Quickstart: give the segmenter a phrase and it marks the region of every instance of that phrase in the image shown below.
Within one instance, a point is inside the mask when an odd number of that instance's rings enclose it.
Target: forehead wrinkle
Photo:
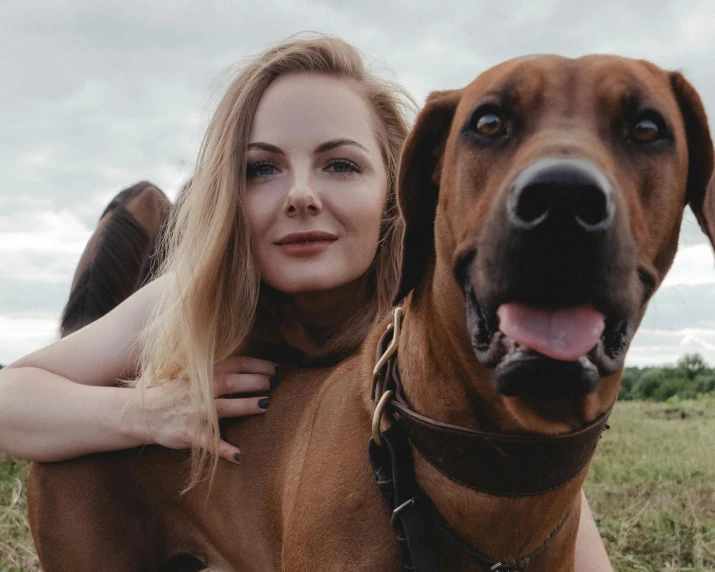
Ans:
[[[644,90],[643,81],[636,77],[630,70],[619,69],[613,70],[614,66],[607,66],[598,73],[597,89],[598,99],[606,103],[611,103],[616,102],[625,108],[638,104],[643,101],[646,90]]]
[[[520,65],[499,85],[495,86],[484,95],[493,97],[507,106],[527,106],[534,103],[542,98],[542,89],[540,89],[544,82],[543,73],[539,70],[522,70]]]
[[[564,85],[565,94],[564,92],[565,98],[564,115],[569,118],[575,116],[578,104],[577,100],[580,81],[579,67],[573,62],[569,62],[572,64],[567,66],[565,86]]]

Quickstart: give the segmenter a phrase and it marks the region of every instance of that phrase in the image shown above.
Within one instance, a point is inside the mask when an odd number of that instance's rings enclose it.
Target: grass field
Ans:
[[[24,486],[29,468],[29,464],[22,461],[17,461],[8,458],[0,453],[0,572],[26,572],[40,570],[34,550],[28,527],[26,509],[26,499]]]
[[[665,403],[619,402],[612,416],[611,430],[606,432],[592,464],[585,487],[585,491],[615,569],[625,571],[658,571],[665,570],[696,571],[715,570],[715,400],[682,402],[674,407]]]
[[[682,402],[674,406],[663,403],[619,402],[611,418],[611,430],[606,432],[591,467],[585,490],[615,571],[698,571],[715,570],[715,400]],[[0,456],[0,572],[39,571],[27,525],[24,486],[28,465]]]

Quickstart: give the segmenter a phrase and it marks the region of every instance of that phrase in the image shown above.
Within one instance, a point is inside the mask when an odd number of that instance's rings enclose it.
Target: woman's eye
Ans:
[[[643,118],[638,121],[632,128],[628,136],[634,141],[641,143],[648,143],[660,138],[661,134],[661,130],[655,119]]]
[[[358,164],[353,161],[345,159],[337,159],[330,161],[326,167],[326,169],[332,172],[339,174],[343,174],[362,173],[362,168]]]
[[[246,176],[248,179],[257,178],[264,178],[269,176],[275,174],[277,169],[275,165],[269,162],[264,161],[260,162],[252,163],[247,165]]]

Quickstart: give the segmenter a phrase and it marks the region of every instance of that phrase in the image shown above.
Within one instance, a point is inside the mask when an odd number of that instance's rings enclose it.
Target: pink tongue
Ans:
[[[558,360],[568,361],[575,360],[585,355],[597,344],[605,326],[605,316],[589,305],[553,310],[532,307],[521,303],[504,303],[498,308],[499,330],[516,342],[545,355]]]

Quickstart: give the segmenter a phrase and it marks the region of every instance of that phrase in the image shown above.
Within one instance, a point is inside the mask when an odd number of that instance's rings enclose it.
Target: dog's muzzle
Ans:
[[[455,272],[465,294],[467,323],[476,357],[484,365],[494,369],[493,385],[503,395],[536,395],[547,399],[594,392],[600,379],[614,373],[622,366],[634,329],[632,318],[639,308],[627,286],[636,274],[635,248],[626,219],[613,186],[606,175],[591,162],[581,159],[544,158],[528,165],[513,180],[487,220],[474,249],[463,257]],[[568,335],[549,330],[550,321],[564,325]],[[589,320],[592,325],[588,332],[573,328]],[[514,315],[526,316],[524,324],[514,323]],[[506,324],[500,324],[500,316],[510,316]],[[601,317],[600,327],[592,327]]]

